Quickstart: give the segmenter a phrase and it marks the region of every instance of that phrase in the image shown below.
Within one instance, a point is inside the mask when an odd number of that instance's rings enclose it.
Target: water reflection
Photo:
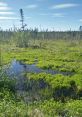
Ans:
[[[66,72],[62,72],[53,70],[51,69],[47,69],[45,70],[37,67],[36,64],[28,65],[30,64],[24,64],[20,61],[13,60],[9,66],[6,70],[6,72],[10,78],[15,78],[16,80],[16,84],[15,88],[17,92],[17,95],[21,97],[26,101],[27,99],[27,101],[32,100],[30,101],[35,100],[41,100],[39,99],[45,97],[40,94],[40,89],[42,89],[42,90],[46,88],[50,88],[46,82],[42,80],[38,80],[37,82],[33,80],[29,80],[26,75],[30,72],[31,73],[39,73],[43,72],[51,74],[57,74],[70,75],[70,73]]]

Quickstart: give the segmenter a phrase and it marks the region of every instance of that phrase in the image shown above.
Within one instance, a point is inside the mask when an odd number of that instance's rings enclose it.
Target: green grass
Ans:
[[[76,44],[72,46],[71,47],[72,43],[71,41],[58,40],[60,41],[51,41],[47,42],[47,44],[45,48],[46,49],[39,49],[41,48],[35,49],[29,48],[23,49],[25,48],[19,48],[15,47],[13,50],[10,46],[10,49],[6,51],[6,49],[4,53],[2,53],[3,60],[3,64],[9,63],[12,59],[14,59],[22,61],[27,64],[31,64],[35,63],[36,59],[37,61],[36,65],[39,67],[43,68],[44,69],[48,69],[50,68],[54,70],[57,70],[66,72],[67,71],[74,72],[78,73],[77,72],[81,73],[82,59],[82,45],[81,47],[82,42],[76,42],[78,41],[72,42]]]
[[[12,60],[15,59],[19,61],[21,61],[26,64],[36,64],[37,67],[44,69],[50,69],[62,72],[67,72],[70,74],[68,75],[59,74],[53,75],[45,73],[27,73],[27,79],[31,82],[36,84],[36,87],[34,84],[33,87],[36,88],[36,92],[41,96],[40,100],[31,102],[33,103],[27,104],[21,99],[17,99],[15,91],[12,90],[14,86],[12,82],[5,78],[4,80],[0,79],[0,88],[4,90],[0,90],[0,95],[1,99],[0,104],[0,116],[3,117],[5,116],[10,117],[34,117],[35,114],[35,117],[60,117],[64,116],[69,117],[82,117],[82,41],[80,40],[49,40],[41,42],[43,47],[39,48],[35,48],[31,47],[25,48],[19,48],[14,45],[5,45],[7,44],[2,45],[2,51],[1,49],[2,55],[2,64],[3,66],[11,63]],[[39,83],[40,81],[44,81],[47,85],[43,88],[40,88]],[[40,41],[36,39],[36,45],[39,45]]]

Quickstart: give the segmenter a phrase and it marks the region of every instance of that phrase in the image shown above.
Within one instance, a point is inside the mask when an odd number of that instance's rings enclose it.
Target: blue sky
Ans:
[[[19,9],[23,7],[25,19],[25,23],[26,23],[28,28],[33,28],[38,27],[40,29],[44,29],[44,30],[48,28],[50,30],[70,30],[70,27],[73,30],[78,30],[80,25],[82,25],[82,0],[0,0],[0,27],[2,27],[4,29],[10,28],[14,26],[12,25],[16,25],[16,27],[21,27],[20,22],[20,18]]]

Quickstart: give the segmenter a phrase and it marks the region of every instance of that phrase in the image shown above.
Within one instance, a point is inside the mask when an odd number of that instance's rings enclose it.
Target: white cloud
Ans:
[[[3,6],[4,7],[8,6],[8,4],[3,2],[0,2],[0,7]]]
[[[8,5],[7,3],[1,2],[0,3],[0,21],[7,20],[17,20],[18,18],[13,16],[13,17],[9,15],[14,15],[15,13],[10,10],[12,10]],[[7,15],[7,16],[6,17],[6,15]]]
[[[4,11],[5,10],[11,10],[11,8],[9,7],[0,7],[0,10]]]
[[[25,19],[31,19],[33,17],[25,17]]]
[[[19,18],[15,17],[7,17],[3,16],[5,17],[0,17],[0,20],[19,20]]]
[[[54,17],[64,17],[66,15],[62,13],[52,13],[54,14],[48,13],[42,13],[39,15],[43,16],[47,16],[51,17],[49,16]]]
[[[51,14],[47,13],[42,13],[39,15],[43,16],[47,16]]]
[[[81,22],[82,22],[82,19],[78,20]]]
[[[31,9],[35,9],[39,6],[35,4],[29,4],[31,5],[27,5],[26,8]]]
[[[52,6],[51,9],[61,9],[74,7],[80,6],[77,4],[71,3],[67,3],[65,4],[60,4]]]
[[[64,14],[60,13],[56,13],[52,14],[52,17],[64,17]]]
[[[0,10],[3,11],[11,10],[11,9],[8,5],[8,4],[4,2],[0,2]]]
[[[0,10],[0,15],[12,15],[16,13],[13,12],[1,12]]]

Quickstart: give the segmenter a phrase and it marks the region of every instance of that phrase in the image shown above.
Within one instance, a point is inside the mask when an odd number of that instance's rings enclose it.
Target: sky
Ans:
[[[16,26],[18,28],[22,27],[21,26],[20,19],[20,14],[19,9],[23,8],[24,14],[25,24],[27,24],[27,28],[39,28],[39,30],[44,30],[48,29],[49,30],[62,31],[66,30],[66,31],[71,29],[72,30],[78,30],[80,25],[82,25],[82,0],[0,0],[0,27],[3,29],[7,29]]]

